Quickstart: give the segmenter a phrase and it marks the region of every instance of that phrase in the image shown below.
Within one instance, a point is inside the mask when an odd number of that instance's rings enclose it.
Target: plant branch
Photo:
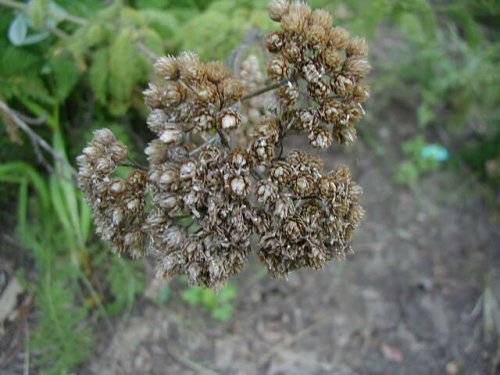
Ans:
[[[191,157],[195,155],[204,149],[205,147],[210,145],[216,142],[219,138],[219,136],[218,135],[211,138],[207,141],[201,145],[190,152],[189,155]]]
[[[141,52],[147,57],[152,61],[150,62],[155,62],[158,60],[159,56],[153,51],[149,48],[141,41],[137,41],[135,44],[137,49]]]
[[[61,162],[70,172],[73,177],[77,177],[77,173],[75,169],[71,166],[64,156],[60,154],[53,148],[41,137],[35,132],[19,117],[17,113],[10,108],[4,101],[0,101],[0,110],[10,117],[15,125],[20,128],[23,132],[27,134],[31,141],[33,145],[38,158],[40,163],[41,163],[47,167],[47,163],[43,157],[43,155],[37,149],[41,148],[47,152],[56,160]],[[51,166],[48,171],[51,172]]]
[[[240,102],[242,102],[263,94],[267,92],[281,87],[296,80],[296,76],[292,76],[284,79],[276,83],[258,90],[254,92],[244,96],[240,99]]]

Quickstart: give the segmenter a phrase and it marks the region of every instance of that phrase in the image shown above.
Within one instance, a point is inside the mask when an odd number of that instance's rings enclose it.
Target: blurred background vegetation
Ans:
[[[129,312],[145,285],[144,266],[140,263],[111,256],[93,234],[90,212],[73,182],[74,160],[95,129],[108,126],[129,146],[136,160],[141,161],[141,152],[149,137],[145,124],[146,109],[141,94],[152,74],[151,54],[172,54],[186,50],[196,51],[205,59],[226,60],[252,27],[265,32],[274,27],[267,16],[267,0],[90,0],[83,2],[68,0],[0,0],[0,225],[2,231],[15,230],[26,255],[4,253],[2,257],[13,257],[20,265],[17,277],[25,288],[34,294],[36,329],[30,336],[29,344],[37,364],[49,374],[58,374],[68,371],[92,355],[96,340],[95,321],[108,326],[115,315]],[[377,125],[385,122],[395,106],[406,112],[415,126],[401,137],[400,153],[394,173],[394,181],[413,190],[424,175],[444,169],[465,170],[481,181],[487,199],[497,206],[500,180],[500,44],[498,24],[500,3],[495,0],[432,1],[428,0],[312,0],[310,5],[331,10],[338,24],[369,40],[374,71],[371,78],[372,98],[369,102],[368,117],[360,127],[361,136],[377,154],[384,154],[383,142],[378,135]],[[200,288],[188,288],[181,280],[184,290],[182,300],[188,304],[202,307],[213,319],[226,320],[231,319],[231,302],[237,292],[234,284],[217,296]],[[60,155],[55,159],[36,141],[42,139]],[[158,304],[168,304],[169,289],[158,292]],[[27,133],[18,120],[29,126]]]

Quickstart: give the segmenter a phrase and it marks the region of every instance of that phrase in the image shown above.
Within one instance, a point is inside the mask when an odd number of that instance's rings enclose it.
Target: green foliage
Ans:
[[[226,322],[231,320],[233,313],[233,307],[232,303],[237,294],[237,290],[235,284],[227,284],[218,294],[209,288],[197,286],[189,287],[182,292],[182,299],[190,305],[202,307],[214,319]]]
[[[442,146],[429,144],[422,136],[417,136],[412,139],[404,143],[402,148],[406,158],[399,164],[395,178],[398,183],[412,185],[416,183],[421,176],[435,170],[439,167],[439,163],[448,159],[447,151]]]
[[[59,374],[68,372],[93,354],[95,335],[88,321],[90,314],[98,313],[105,322],[110,314],[117,314],[133,304],[136,296],[144,290],[143,275],[137,263],[117,258],[109,259],[108,251],[91,243],[91,211],[76,186],[67,167],[67,162],[59,161],[55,167],[55,174],[46,179],[29,165],[21,162],[4,163],[0,165],[0,183],[19,185],[18,204],[18,236],[23,246],[30,250],[36,269],[36,276],[28,283],[35,296],[37,324],[30,343],[35,363],[48,374]],[[66,155],[61,133],[55,130],[53,147],[61,155]],[[98,285],[94,284],[96,279],[103,279]],[[30,186],[35,194],[30,194]]]
[[[244,1],[242,2],[237,2],[225,0],[219,0],[211,4],[206,11],[193,18],[182,27],[178,36],[182,50],[196,50],[201,57],[205,59],[226,59],[230,52],[241,43],[244,36],[250,28],[257,28],[266,31],[271,29],[272,24],[267,14],[266,3],[261,1],[253,2]]]

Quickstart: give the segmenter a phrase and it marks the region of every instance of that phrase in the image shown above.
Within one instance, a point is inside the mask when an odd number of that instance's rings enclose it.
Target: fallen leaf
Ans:
[[[393,347],[386,344],[382,344],[381,349],[384,358],[390,361],[398,363],[402,362],[403,358],[403,353],[398,349]]]
[[[23,290],[17,279],[18,278],[13,277],[5,289],[0,299],[0,323],[6,320],[9,316],[15,309],[17,305],[17,296],[23,292]]]

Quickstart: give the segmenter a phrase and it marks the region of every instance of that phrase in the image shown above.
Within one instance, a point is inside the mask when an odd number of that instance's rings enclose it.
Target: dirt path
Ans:
[[[500,281],[499,236],[490,222],[487,210],[467,186],[462,189],[465,179],[444,172],[424,179],[415,192],[393,184],[394,166],[390,157],[378,157],[360,141],[351,154],[327,154],[328,167],[344,160],[365,190],[364,203],[367,213],[366,221],[356,234],[353,246],[355,253],[346,260],[319,271],[303,271],[293,274],[288,282],[273,280],[266,276],[258,277],[262,268],[254,261],[236,281],[239,292],[232,321],[226,324],[211,320],[198,308],[189,308],[175,291],[165,309],[146,302],[116,329],[116,335],[99,360],[89,365],[88,372],[95,374],[259,374],[276,375],[433,374],[491,374],[495,346],[484,344],[481,319],[470,315],[483,290],[485,274],[491,273],[493,280]]]

